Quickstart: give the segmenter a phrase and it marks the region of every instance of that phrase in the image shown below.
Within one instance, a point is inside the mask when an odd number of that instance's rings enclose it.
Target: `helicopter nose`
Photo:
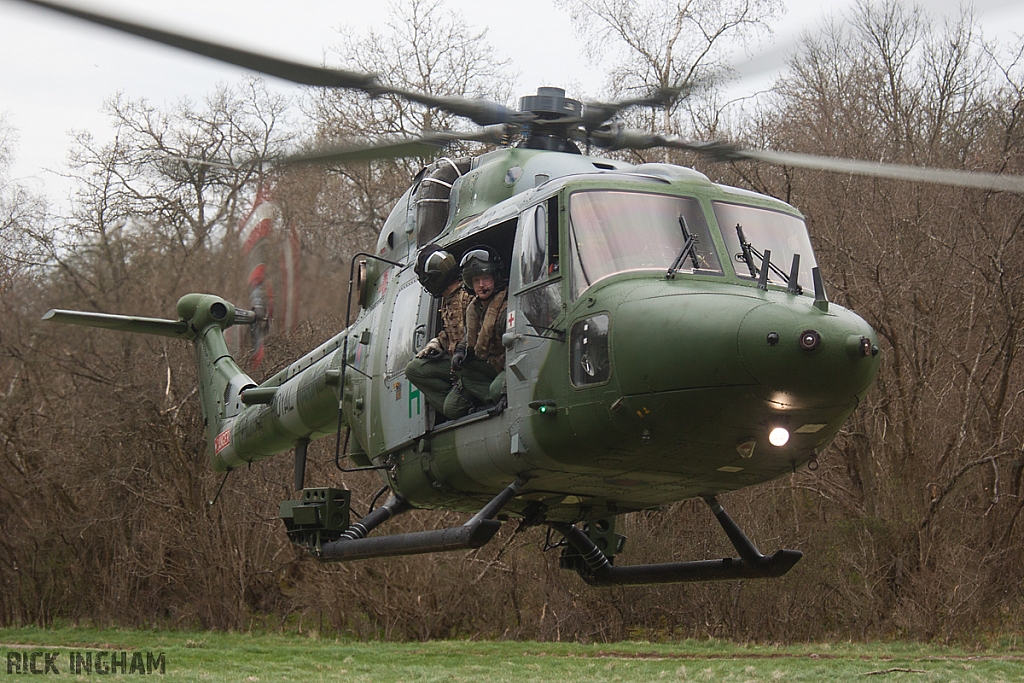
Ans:
[[[879,367],[877,336],[865,321],[851,312],[833,304],[828,313],[804,306],[799,308],[781,303],[766,303],[749,310],[738,329],[738,347],[745,367],[756,381],[773,392],[773,401],[792,407],[805,407],[833,402],[842,403],[865,392],[873,382]]]

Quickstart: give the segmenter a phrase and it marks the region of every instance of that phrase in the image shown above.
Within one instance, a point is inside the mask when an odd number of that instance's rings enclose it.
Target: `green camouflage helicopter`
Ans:
[[[258,316],[210,294],[189,294],[178,300],[176,320],[53,310],[43,319],[192,340],[195,345],[211,467],[224,472],[294,448],[297,501],[285,501],[280,512],[290,538],[326,562],[481,547],[510,516],[562,536],[562,564],[593,585],[664,583],[782,576],[802,557],[797,550],[762,555],[716,501],[716,495],[770,480],[810,463],[811,467],[873,384],[880,363],[877,335],[863,319],[828,300],[800,211],[774,198],[712,182],[695,170],[665,163],[630,164],[589,155],[589,149],[682,148],[727,160],[741,159],[1024,193],[1023,178],[862,162],[703,143],[623,129],[615,114],[630,106],[664,104],[680,93],[656,93],[649,98],[584,105],[552,87],[522,99],[519,112],[482,99],[444,98],[382,86],[373,76],[288,62],[38,0],[23,1],[301,84],[394,95],[470,119],[482,127],[479,133],[428,132],[417,138],[363,147],[326,150],[285,162],[332,162],[424,154],[458,139],[501,145],[475,158],[441,159],[421,171],[383,225],[374,253],[356,255],[349,288],[360,310],[354,324],[259,385],[231,357],[223,334],[228,327],[256,323]],[[508,288],[506,352],[507,408],[486,407],[456,420],[442,420],[405,376],[406,363],[439,329],[438,301],[420,284],[413,267],[418,249],[434,243],[457,257],[486,245],[500,255]],[[707,501],[740,557],[634,566],[614,566],[625,539],[615,532],[615,516],[699,497]],[[342,425],[351,431],[349,459],[360,469],[375,469],[392,495],[388,501],[351,524],[348,490],[304,487],[305,453],[310,440],[340,433]],[[432,531],[368,536],[377,526],[413,507],[474,513],[464,525]]]

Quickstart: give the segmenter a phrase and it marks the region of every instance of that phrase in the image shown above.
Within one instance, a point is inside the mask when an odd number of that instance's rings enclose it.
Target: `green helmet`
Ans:
[[[473,288],[473,277],[482,274],[491,274],[495,281],[495,288],[501,286],[501,274],[502,266],[500,258],[494,250],[488,247],[483,246],[473,248],[465,253],[461,259],[460,266],[464,285],[471,292]]]
[[[414,270],[424,288],[435,297],[441,296],[451,283],[457,280],[459,276],[459,270],[454,257],[449,253],[434,245],[428,245],[419,252]]]

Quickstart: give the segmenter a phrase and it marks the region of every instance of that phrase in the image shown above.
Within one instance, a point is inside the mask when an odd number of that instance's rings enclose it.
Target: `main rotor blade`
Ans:
[[[700,145],[689,148],[729,160],[736,159],[750,159],[763,161],[777,165],[784,165],[842,173],[931,183],[989,190],[998,190],[1024,194],[1024,177],[971,171],[925,167],[879,162],[872,162],[833,157],[767,150],[750,150],[719,145],[717,150],[710,147],[703,151]]]
[[[988,190],[998,190],[1024,194],[1024,177],[962,170],[933,168],[881,162],[873,162],[809,154],[748,149],[722,142],[693,142],[683,140],[674,135],[666,136],[609,125],[593,132],[594,143],[606,149],[646,149],[654,147],[666,147],[697,152],[716,161],[757,160],[773,164],[814,169],[840,173],[905,180]]]
[[[236,163],[200,159],[192,157],[186,157],[175,155],[165,151],[161,151],[156,154],[166,160],[195,165],[222,169],[232,171],[240,171],[245,167],[249,165],[253,165],[264,159],[258,157],[249,159]]]
[[[430,156],[454,141],[471,141],[495,144],[501,144],[509,134],[509,127],[500,124],[487,127],[475,132],[464,132],[441,131],[428,133],[416,138],[403,139],[363,145],[328,146],[311,152],[286,156],[275,161],[287,165],[313,163],[344,163],[379,159]]]
[[[445,144],[414,138],[413,139],[399,140],[375,144],[344,146],[329,146],[312,152],[290,155],[277,159],[278,163],[289,165],[316,163],[345,163],[383,159],[430,156]]]
[[[603,124],[620,112],[637,106],[654,107],[668,107],[680,97],[688,88],[684,86],[669,88],[658,88],[648,95],[643,97],[610,102],[584,102],[584,114],[580,119],[586,130],[591,131]]]
[[[497,124],[524,124],[533,119],[532,113],[513,110],[498,103],[484,98],[468,98],[449,96],[436,96],[420,92],[385,86],[377,86],[375,94],[393,94],[408,100],[430,107],[434,107],[468,119],[481,126],[489,126]]]
[[[407,100],[438,108],[485,126],[500,123],[524,123],[531,118],[530,114],[516,111],[483,98],[469,98],[438,96],[382,85],[375,74],[308,65],[203,40],[44,0],[17,0],[22,2],[51,10],[170,46],[303,85],[321,87],[346,88],[360,90],[374,96],[392,94]]]
[[[378,87],[376,75],[307,65],[189,37],[96,13],[90,12],[43,0],[17,0],[22,2],[51,10],[187,51],[303,85],[350,88],[374,92]]]

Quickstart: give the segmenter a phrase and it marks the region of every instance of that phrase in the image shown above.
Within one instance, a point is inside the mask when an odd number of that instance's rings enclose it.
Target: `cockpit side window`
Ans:
[[[542,278],[545,274],[547,258],[547,249],[545,229],[547,223],[546,206],[542,204],[525,211],[521,218],[520,229],[522,233],[522,247],[520,257],[520,270],[521,284],[525,287]]]
[[[557,197],[553,197],[545,202],[527,210],[520,216],[520,231],[522,235],[520,259],[520,287],[527,287],[536,282],[549,276],[557,275],[559,271]]]
[[[549,327],[562,311],[562,301],[559,260],[558,217],[558,197],[552,197],[544,202],[528,209],[521,214],[519,223],[520,243],[517,290],[520,309],[530,324],[540,331]]]

